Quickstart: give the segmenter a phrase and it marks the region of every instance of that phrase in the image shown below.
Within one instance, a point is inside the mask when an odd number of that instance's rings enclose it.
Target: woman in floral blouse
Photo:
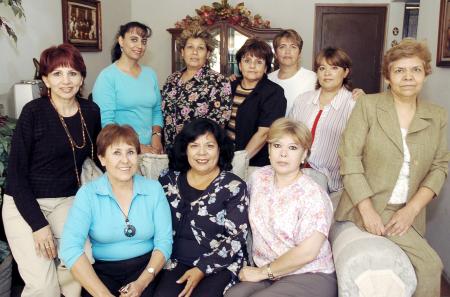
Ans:
[[[245,266],[238,275],[242,282],[229,290],[226,297],[251,297],[288,296],[331,297],[337,296],[337,283],[330,244],[327,238],[333,215],[331,202],[326,192],[307,175],[302,174],[300,167],[307,156],[311,145],[311,134],[305,124],[289,119],[284,118],[276,121],[271,125],[268,135],[270,165],[259,169],[250,177],[249,190],[251,197],[249,211],[249,216],[253,239],[252,254],[256,267]]]
[[[238,177],[229,171],[234,154],[231,140],[226,136],[226,132],[214,121],[207,119],[195,119],[184,127],[175,140],[174,146],[169,153],[169,170],[161,175],[159,180],[163,187],[171,207],[174,239],[172,256],[162,273],[154,296],[159,297],[175,296],[222,297],[224,291],[238,280],[237,274],[245,262],[244,254],[248,225],[248,200],[246,184]]]
[[[193,26],[183,31],[178,41],[179,47],[186,66],[182,71],[176,71],[168,77],[162,91],[162,106],[164,118],[164,138],[166,151],[173,144],[175,137],[182,129],[184,124],[195,118],[208,118],[216,122],[223,127],[227,125],[230,117],[232,100],[231,95],[231,87],[227,78],[211,69],[208,65],[209,60],[217,42],[207,30],[198,26]]]

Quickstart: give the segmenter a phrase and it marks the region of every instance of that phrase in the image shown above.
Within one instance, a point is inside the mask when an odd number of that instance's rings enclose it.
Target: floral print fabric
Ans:
[[[312,235],[315,230],[327,236],[332,222],[333,214],[332,204],[326,192],[309,177],[303,174],[293,184],[280,189],[275,186],[274,179],[274,171],[270,165],[259,169],[252,174],[249,184],[250,199],[249,216],[253,239],[252,253],[255,264],[260,267],[272,262],[292,248],[300,244],[306,239]],[[323,244],[317,258],[291,274],[297,274],[311,272],[333,273],[334,268],[330,243],[327,238]]]
[[[227,126],[231,113],[232,98],[231,95],[231,87],[228,79],[206,66],[204,66],[188,82],[183,82],[181,78],[183,72],[179,71],[175,72],[169,76],[162,90],[162,107],[164,119],[164,136],[166,149],[172,145],[176,136],[181,130],[184,124],[198,117],[208,118],[216,122],[223,127]]]
[[[239,271],[246,262],[244,252],[246,248],[246,240],[248,232],[248,199],[246,183],[231,172],[222,171],[195,202],[190,203],[189,220],[191,229],[199,245],[205,247],[209,250],[191,264],[207,274],[211,274],[224,269],[228,269],[234,275],[225,290],[237,282]],[[181,173],[167,169],[161,175],[159,180],[162,185],[171,208],[173,229],[175,239],[177,227],[181,220],[181,198],[178,179]],[[176,267],[177,263],[176,259],[169,259],[165,269],[172,269]]]

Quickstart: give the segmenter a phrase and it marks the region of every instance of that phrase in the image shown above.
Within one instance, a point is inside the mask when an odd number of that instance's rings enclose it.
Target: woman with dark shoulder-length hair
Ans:
[[[445,109],[418,98],[426,78],[431,72],[431,54],[425,44],[411,39],[405,39],[397,45],[388,50],[384,56],[382,68],[384,78],[389,87],[387,92],[365,96],[358,100],[350,117],[343,135],[339,149],[344,186],[344,191],[335,214],[337,221],[352,221],[369,233],[385,237],[397,244],[408,256],[415,270],[417,278],[417,287],[413,297],[439,297],[442,266],[441,259],[424,238],[426,223],[426,205],[438,196],[447,176],[450,156],[447,146],[447,127],[448,115]]]
[[[95,158],[95,149],[94,142],[100,130],[100,111],[97,105],[90,101],[80,98],[80,90],[86,76],[86,69],[81,53],[73,46],[66,43],[43,50],[40,59],[40,75],[47,89],[47,95],[31,101],[24,106],[12,138],[3,208],[3,221],[8,242],[25,284],[22,296],[44,297],[75,296],[79,296],[81,288],[79,284],[74,282],[70,273],[63,264],[55,265],[55,260],[58,256],[57,245],[61,236],[67,213],[73,202],[75,193],[81,185],[80,178],[82,165],[86,158]],[[63,286],[59,284],[58,279],[68,279]]]
[[[246,184],[238,177],[229,171],[234,154],[232,143],[218,124],[208,119],[196,119],[185,126],[175,139],[175,143],[169,156],[169,170],[161,175],[159,180],[164,189],[171,208],[174,239],[173,252],[171,258],[162,273],[155,293],[156,297],[177,296],[196,296],[221,297],[226,289],[237,281],[238,272],[245,262],[244,257],[245,242],[248,228],[248,200]]]
[[[146,52],[148,42],[152,32],[147,25],[133,21],[120,26],[116,37],[116,41],[112,49],[112,64],[102,70],[96,80],[93,90],[93,99],[99,105],[101,110],[102,126],[115,123],[120,125],[127,124],[133,127],[139,137],[142,153],[149,153],[160,154],[163,150],[161,138],[163,122],[161,107],[161,97],[156,73],[152,68],[140,64],[139,62]]]
[[[204,27],[194,25],[183,30],[177,42],[179,48],[184,61],[185,68],[170,75],[167,80],[162,89],[164,124],[164,134],[165,148],[168,149],[173,145],[176,135],[180,132],[184,124],[196,118],[207,118],[216,122],[222,127],[226,126],[230,117],[231,103],[231,92],[229,80],[221,74],[213,70],[209,66],[209,62],[212,57],[212,53],[217,45],[217,42],[209,31]]]
[[[228,135],[234,142],[236,151],[245,149],[250,159],[250,166],[263,166],[269,164],[268,151],[266,140],[269,127],[273,121],[285,115],[286,107],[286,100],[282,87],[267,78],[267,73],[270,72],[273,58],[272,50],[266,42],[259,39],[249,38],[236,54],[236,59],[239,66],[239,70],[242,76],[232,82],[233,105],[231,118],[227,128]]]

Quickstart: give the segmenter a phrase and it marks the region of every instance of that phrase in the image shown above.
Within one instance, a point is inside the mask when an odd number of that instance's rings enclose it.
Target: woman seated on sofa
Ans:
[[[438,255],[424,238],[426,218],[426,205],[438,195],[447,177],[449,156],[447,145],[447,110],[418,98],[427,75],[431,73],[431,55],[426,45],[411,39],[406,39],[387,51],[384,57],[382,68],[383,75],[390,88],[387,92],[365,96],[358,100],[343,135],[339,150],[344,186],[344,192],[339,203],[335,216],[338,221],[352,221],[370,233],[384,236],[398,245],[408,256],[416,272],[417,282],[415,297],[440,297],[440,286],[442,263]]]
[[[305,124],[289,119],[284,118],[276,120],[271,126],[268,135],[270,165],[261,168],[254,172],[250,179],[249,186],[250,197],[249,218],[253,237],[252,256],[257,267],[244,266],[238,275],[242,282],[233,287],[227,292],[226,297],[246,297],[299,296],[320,297],[337,296],[337,284],[330,244],[327,238],[333,215],[331,203],[327,193],[309,177],[301,173],[300,166],[306,158],[311,146],[311,134]]]
[[[310,176],[330,193],[341,190],[343,187],[339,171],[338,147],[341,136],[345,128],[348,119],[353,109],[355,102],[352,97],[352,88],[350,80],[352,68],[352,61],[345,51],[338,48],[328,47],[321,50],[315,58],[314,69],[317,74],[317,81],[316,90],[307,92],[298,96],[288,117],[305,123],[312,133],[313,141],[310,154],[305,165],[304,173]]]
[[[64,228],[60,253],[61,257],[72,273],[85,289],[83,296],[115,296],[120,292],[122,296],[152,296],[153,280],[170,256],[172,248],[172,231],[169,206],[162,187],[157,181],[148,180],[137,174],[137,156],[140,151],[140,145],[137,134],[130,126],[110,124],[101,131],[97,139],[97,150],[99,158],[106,171],[104,175],[81,188],[78,192]],[[91,242],[95,264],[91,265],[84,253],[83,247],[88,235]]]
[[[229,171],[234,154],[231,140],[226,136],[226,132],[215,122],[208,119],[200,118],[186,124],[180,133],[176,136],[174,145],[169,155],[169,170],[162,174],[159,180],[163,187],[171,207],[174,236],[173,252],[170,260],[161,274],[155,293],[157,297],[179,296],[222,297],[224,290],[238,280],[237,274],[244,263],[244,252],[248,226],[248,200],[246,184],[238,177]]]

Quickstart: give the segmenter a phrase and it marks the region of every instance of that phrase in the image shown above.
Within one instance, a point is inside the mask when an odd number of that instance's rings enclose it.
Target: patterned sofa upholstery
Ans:
[[[335,222],[331,229],[329,237],[332,247],[338,282],[339,297],[410,297],[413,293],[417,284],[414,270],[405,253],[396,245],[384,237],[372,235],[362,231],[351,222]],[[140,174],[152,179],[157,179],[159,175],[168,165],[167,155],[159,155],[145,154],[140,156],[139,162]],[[233,172],[244,180],[248,178],[248,159],[244,151],[235,152],[233,163]],[[82,178],[82,184],[102,174],[100,170],[96,168],[91,160],[87,160],[83,165]],[[332,202],[336,206],[340,195],[331,196]]]

